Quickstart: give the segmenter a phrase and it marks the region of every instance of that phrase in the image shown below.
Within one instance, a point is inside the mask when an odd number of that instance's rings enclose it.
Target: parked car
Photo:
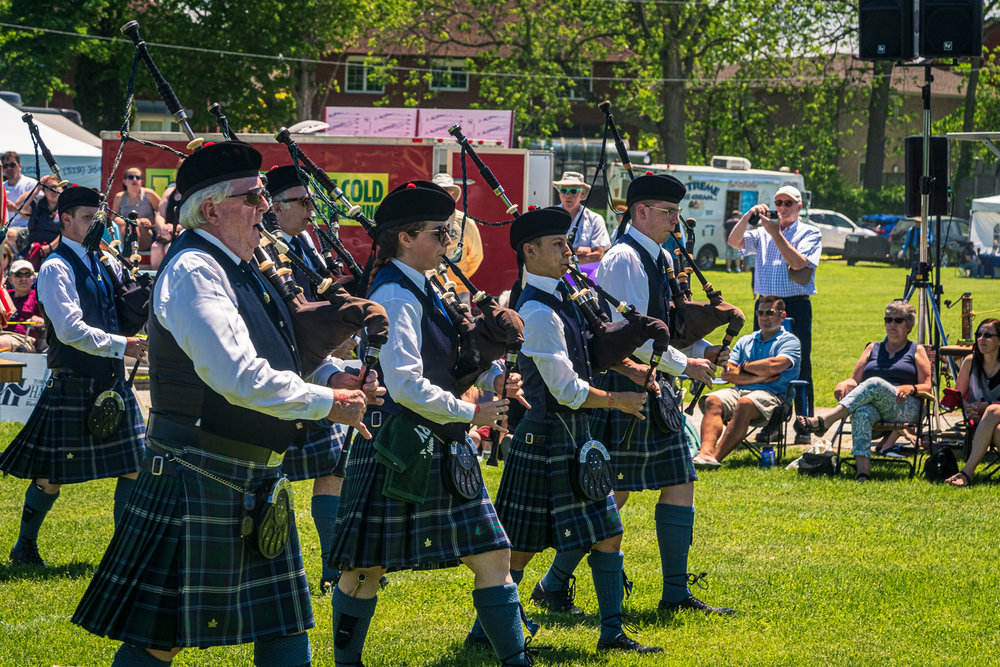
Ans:
[[[817,209],[810,209],[808,213],[807,222],[815,226],[821,231],[822,237],[823,252],[827,254],[843,254],[846,238],[853,235],[866,236],[874,236],[875,232],[859,226],[847,216],[831,210]]]
[[[941,245],[944,250],[942,266],[956,266],[958,254],[961,250],[962,244],[969,239],[969,223],[968,219],[949,216],[941,216]],[[916,252],[908,252],[906,256],[900,256],[909,230],[920,225],[920,218],[905,218],[896,224],[889,237],[892,253],[902,265],[909,266]],[[934,234],[936,227],[936,217],[931,217],[928,222],[930,231],[929,246],[929,258],[933,261],[936,244],[934,240]]]

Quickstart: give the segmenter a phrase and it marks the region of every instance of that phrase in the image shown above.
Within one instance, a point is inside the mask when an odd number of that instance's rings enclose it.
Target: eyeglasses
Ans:
[[[775,207],[790,207],[797,203],[793,200],[775,200]]]
[[[141,180],[141,175],[138,175],[128,174],[124,176],[124,180]]]
[[[648,208],[652,209],[666,213],[669,217],[673,217],[680,214],[680,209],[676,207],[666,208],[658,207],[647,204],[643,204]]]
[[[2,168],[7,169],[12,169],[17,167],[19,165],[16,163],[2,163]]]
[[[416,233],[431,233],[436,234],[439,242],[446,245],[450,239],[450,234],[448,226],[443,226],[438,228],[432,229],[422,230]]]
[[[558,193],[566,195],[573,195],[581,192],[583,188],[559,188]]]
[[[991,339],[997,336],[996,334],[989,332],[977,332],[976,337],[978,340],[979,338],[986,339]]]
[[[10,274],[14,277],[19,278],[29,278],[34,277],[34,273],[27,271],[21,271],[16,273]]]
[[[907,321],[905,317],[890,317],[886,316],[884,320],[886,324],[892,323],[901,324]]]
[[[243,197],[247,206],[257,207],[268,201],[266,191],[262,188],[255,188],[241,194],[231,195],[226,199]]]
[[[310,195],[301,197],[289,199],[274,200],[274,203],[280,203],[292,205],[292,204],[299,203],[306,207],[314,207],[315,203]]]
[[[772,309],[765,310],[757,310],[756,313],[759,317],[771,317],[776,315],[779,311]]]

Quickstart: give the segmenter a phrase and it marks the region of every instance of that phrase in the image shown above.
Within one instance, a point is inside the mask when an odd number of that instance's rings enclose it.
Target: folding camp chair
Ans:
[[[750,428],[740,445],[750,451],[759,462],[762,450],[768,446],[774,446],[776,458],[779,462],[784,456],[787,446],[787,427],[794,414],[794,399],[797,392],[804,391],[809,383],[803,380],[792,380],[783,401],[773,412],[769,420],[759,419],[750,422]]]

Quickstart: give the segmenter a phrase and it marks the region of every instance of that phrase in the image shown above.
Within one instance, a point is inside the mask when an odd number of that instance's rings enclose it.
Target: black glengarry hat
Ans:
[[[222,142],[220,143],[207,143],[186,158],[178,168],[176,180],[176,191],[180,193],[183,201],[199,190],[225,181],[259,176],[262,157],[258,151],[248,144],[241,142]]]
[[[648,200],[658,200],[670,203],[680,203],[686,193],[686,186],[677,178],[668,174],[653,174],[647,171],[647,174],[639,177],[632,181],[628,188],[626,198],[626,206],[630,207],[635,203]]]
[[[530,209],[515,220],[510,227],[509,235],[511,248],[519,253],[524,243],[531,241],[544,236],[566,234],[571,226],[572,218],[566,210],[557,206]]]
[[[437,184],[421,179],[407,182],[391,191],[383,200],[373,215],[376,226],[374,233],[420,221],[447,221],[455,211],[455,201],[447,191]]]
[[[58,198],[57,208],[60,215],[71,208],[78,206],[97,207],[100,205],[100,194],[92,188],[77,186],[66,187],[60,194]]]
[[[294,165],[285,165],[281,166],[274,166],[266,173],[267,183],[267,189],[273,199],[277,197],[281,192],[303,184],[299,178],[298,171]]]

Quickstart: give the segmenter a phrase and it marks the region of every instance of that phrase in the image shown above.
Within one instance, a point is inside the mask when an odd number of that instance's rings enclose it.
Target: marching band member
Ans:
[[[176,239],[164,260],[150,306],[150,368],[152,405],[146,454],[127,512],[72,619],[90,632],[123,642],[112,665],[167,665],[182,648],[254,643],[254,665],[274,667],[311,664],[311,651],[306,630],[313,626],[312,608],[295,527],[288,481],[280,476],[281,457],[301,427],[300,420],[327,420],[354,425],[367,434],[360,421],[368,401],[379,403],[377,383],[371,375],[361,387],[361,379],[322,365],[312,375],[315,384],[304,382],[289,316],[282,299],[249,261],[261,238],[256,225],[268,206],[259,174],[261,154],[245,143],[209,143],[184,160],[177,173],[177,190],[182,196],[180,222],[187,231]]]
[[[96,190],[73,186],[60,193],[57,204],[63,240],[42,265],[37,282],[38,296],[46,314],[47,364],[52,373],[27,423],[0,457],[0,471],[32,482],[26,491],[18,541],[10,552],[10,562],[45,566],[36,544],[40,525],[58,497],[61,485],[118,476],[114,499],[114,517],[117,525],[137,477],[146,429],[131,387],[126,386],[124,356],[139,357],[146,350],[146,341],[119,334],[110,270],[120,277],[121,267],[116,261],[104,266],[96,254],[81,246],[101,199]],[[89,420],[97,397],[107,390],[115,393],[106,397],[120,403],[118,427],[103,432]]]
[[[604,447],[590,439],[587,408],[615,409],[627,415],[640,415],[646,396],[642,391],[608,392],[592,386],[586,323],[560,280],[573,256],[566,237],[573,218],[564,210],[555,207],[529,210],[511,224],[510,242],[523,268],[524,286],[516,305],[525,325],[520,365],[529,408],[515,430],[497,497],[498,514],[512,541],[511,575],[518,582],[533,555],[552,547],[558,552],[590,553],[589,559],[601,618],[598,651],[619,650],[640,653],[662,652],[662,648],[644,646],[625,635],[621,615],[624,592],[622,583],[623,555],[620,550],[623,527],[610,487],[610,467],[606,467],[605,486],[591,484],[595,480],[575,479],[580,470],[573,464],[581,449],[598,456]],[[474,626],[467,641],[475,642],[481,629]]]
[[[449,567],[464,563],[476,574],[473,602],[495,652],[504,665],[528,665],[517,590],[509,571],[509,542],[484,486],[475,453],[464,436],[469,425],[501,425],[508,407],[507,399],[474,404],[462,400],[452,372],[458,355],[458,333],[424,274],[440,264],[450,239],[447,222],[456,207],[451,196],[438,185],[418,180],[395,189],[384,199],[374,215],[378,248],[369,298],[385,306],[390,322],[389,342],[381,349],[380,366],[391,371],[384,377],[388,394],[385,409],[370,410],[365,419],[376,434],[374,440],[360,440],[353,445],[330,563],[344,570],[332,598],[336,665],[360,665],[365,639],[375,610],[379,578],[387,571]],[[495,367],[478,377],[477,386],[501,393],[503,378]]]

